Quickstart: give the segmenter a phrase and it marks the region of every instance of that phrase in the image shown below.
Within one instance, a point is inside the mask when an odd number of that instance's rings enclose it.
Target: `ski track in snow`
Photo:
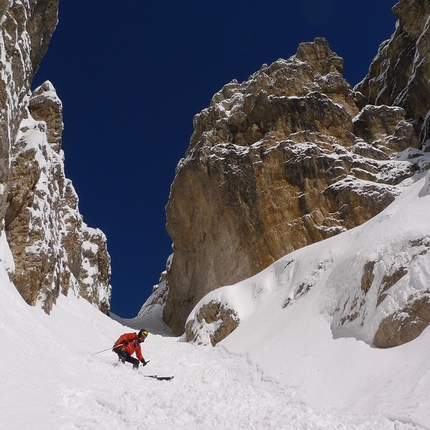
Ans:
[[[176,338],[150,335],[143,345],[143,354],[150,363],[134,372],[128,363],[115,366],[118,358],[109,348],[122,333],[132,330],[107,317],[81,298],[60,295],[51,315],[26,305],[10,281],[4,265],[0,266],[0,430],[147,430],[194,429],[364,430],[430,430],[429,394],[430,368],[430,326],[415,340],[396,348],[379,350],[354,337],[333,336],[331,314],[332,304],[331,289],[313,287],[306,296],[285,309],[282,305],[289,294],[271,274],[280,265],[275,265],[249,281],[239,301],[248,316],[234,332],[217,347],[203,347],[181,342]],[[410,226],[428,235],[428,195],[417,198],[423,183],[419,183],[387,210],[397,214],[397,224],[387,223],[386,229],[402,235]],[[319,246],[333,246],[334,239],[306,249],[311,262],[320,260]],[[367,241],[374,242],[374,236],[367,232],[361,240],[356,239],[357,255],[365,249]],[[330,278],[333,285],[344,286],[346,274],[341,270]],[[157,381],[144,374],[175,375],[172,381]],[[8,258],[4,235],[0,237],[0,260]],[[373,219],[374,228],[383,229],[387,213]],[[272,300],[263,300],[270,288],[274,290]],[[311,263],[309,273],[316,273]],[[90,355],[107,348],[104,353]]]
[[[0,290],[0,308],[4,321],[10,322],[0,333],[0,354],[2,361],[0,372],[0,430],[138,430],[211,429],[362,430],[419,430],[423,427],[390,419],[379,414],[348,414],[333,410],[315,412],[302,399],[299,387],[289,386],[266,376],[243,355],[231,354],[221,347],[201,347],[182,342],[175,338],[150,335],[143,345],[143,353],[149,364],[134,371],[129,363],[117,365],[117,357],[110,349],[96,355],[90,354],[110,347],[122,332],[133,331],[106,317],[82,299],[60,297],[50,317],[38,309],[27,307],[12,288]],[[175,375],[172,381],[157,381],[144,374]]]
[[[230,355],[220,348],[202,348],[179,342],[175,339],[151,336],[144,345],[144,356],[152,362],[134,372],[129,364],[116,366],[116,356],[110,351],[81,360],[73,359],[68,365],[73,369],[71,382],[60,385],[60,403],[52,405],[52,414],[62,421],[60,430],[157,429],[301,429],[306,430],[325,429],[329,430],[378,429],[409,430],[419,428],[410,424],[390,421],[382,416],[348,416],[318,415],[298,400],[294,389],[280,387],[270,381],[266,381],[260,372],[250,366],[244,357]],[[159,381],[143,376],[147,374],[169,375],[174,374],[175,378],[171,381]],[[87,376],[80,380],[80,374]]]

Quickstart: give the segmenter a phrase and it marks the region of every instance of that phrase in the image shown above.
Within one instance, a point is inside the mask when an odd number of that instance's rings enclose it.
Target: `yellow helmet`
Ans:
[[[144,329],[141,329],[138,334],[138,338],[142,338],[142,337],[146,338],[148,335],[148,331]]]

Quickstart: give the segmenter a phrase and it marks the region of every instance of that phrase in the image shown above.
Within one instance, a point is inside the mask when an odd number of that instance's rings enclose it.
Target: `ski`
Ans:
[[[168,381],[166,380],[170,380],[174,378],[174,376],[166,376],[150,375],[144,375],[145,377],[149,377],[154,379]]]

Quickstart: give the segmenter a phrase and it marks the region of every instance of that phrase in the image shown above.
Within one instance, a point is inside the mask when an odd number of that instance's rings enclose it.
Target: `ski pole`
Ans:
[[[91,356],[96,355],[100,353],[105,352],[109,350],[111,350],[115,347],[116,348],[124,345],[122,343],[118,345],[116,345],[113,347],[108,348],[104,350],[96,352],[92,354],[91,355]]]

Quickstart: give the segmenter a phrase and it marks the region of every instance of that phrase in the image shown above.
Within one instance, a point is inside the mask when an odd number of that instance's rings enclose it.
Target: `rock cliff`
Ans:
[[[427,137],[428,126],[422,131],[423,124],[429,109],[430,90],[428,86],[428,81],[430,77],[429,38],[429,24],[428,19],[430,11],[430,3],[425,0],[401,0],[393,7],[393,11],[398,19],[395,32],[390,39],[382,43],[377,54],[370,67],[368,75],[355,89],[365,96],[362,102],[377,105],[394,105],[402,107],[406,111],[406,116],[415,127],[417,133],[424,132],[423,138]]]
[[[264,66],[243,83],[232,81],[213,97],[210,106],[195,117],[193,135],[185,157],[178,164],[167,208],[167,229],[173,241],[173,257],[166,274],[166,281],[169,288],[163,319],[177,335],[183,332],[185,319],[198,300],[213,289],[248,278],[291,251],[330,237],[360,224],[371,218],[392,202],[398,192],[396,186],[422,168],[418,158],[411,160],[396,158],[396,154],[409,148],[418,149],[420,145],[413,125],[408,121],[405,109],[395,106],[376,106],[363,103],[364,95],[353,89],[342,76],[343,60],[330,49],[327,40],[319,38],[313,42],[301,44],[293,57]]]
[[[350,337],[378,347],[392,347],[415,339],[430,322],[429,290],[430,278],[430,226],[427,217],[430,200],[429,171],[424,179],[420,173],[417,181],[405,187],[394,203],[364,224],[325,241],[321,241],[288,254],[261,272],[252,277],[233,285],[220,288],[207,294],[195,307],[188,318],[186,329],[187,339],[200,344],[214,344],[238,327],[241,334],[233,336],[236,340],[255,339],[248,332],[259,325],[257,313],[271,326],[262,341],[264,345],[273,344],[272,334],[277,331],[291,339],[302,334],[303,325],[294,323],[303,315],[320,325],[329,322],[331,333],[334,339]],[[317,339],[309,337],[299,342],[319,343]]]
[[[401,0],[392,9],[398,20],[395,31],[391,39],[382,43],[366,77],[355,89],[363,94],[365,103],[380,105],[396,105],[403,108],[408,122],[413,125],[422,145],[421,149],[427,153],[430,149],[430,92],[428,84],[430,77],[430,46],[428,42],[430,35],[430,3],[424,0]],[[430,324],[430,289],[426,287],[408,296],[396,312],[388,312],[378,327],[373,340],[375,347],[393,347],[414,339]],[[380,284],[376,299],[378,307],[386,298],[390,290],[400,286],[405,289],[416,284],[416,261],[428,253],[428,237],[424,235],[406,242],[386,270]],[[375,276],[380,262],[370,259],[364,271],[372,280]],[[351,306],[349,301],[345,318],[350,320],[358,311]],[[410,257],[405,260],[403,250],[411,249]],[[411,151],[411,157],[419,154]]]
[[[0,116],[0,232],[6,234],[7,244],[13,255],[13,265],[8,268],[11,279],[27,303],[40,306],[49,314],[59,294],[67,294],[71,291],[85,298],[105,313],[109,312],[111,288],[110,283],[110,260],[104,235],[100,230],[89,228],[83,221],[78,208],[78,198],[71,182],[64,174],[64,154],[61,147],[63,126],[62,105],[52,84],[47,82],[32,93],[30,89],[32,80],[46,51],[57,22],[59,0],[0,0],[0,59]]]

